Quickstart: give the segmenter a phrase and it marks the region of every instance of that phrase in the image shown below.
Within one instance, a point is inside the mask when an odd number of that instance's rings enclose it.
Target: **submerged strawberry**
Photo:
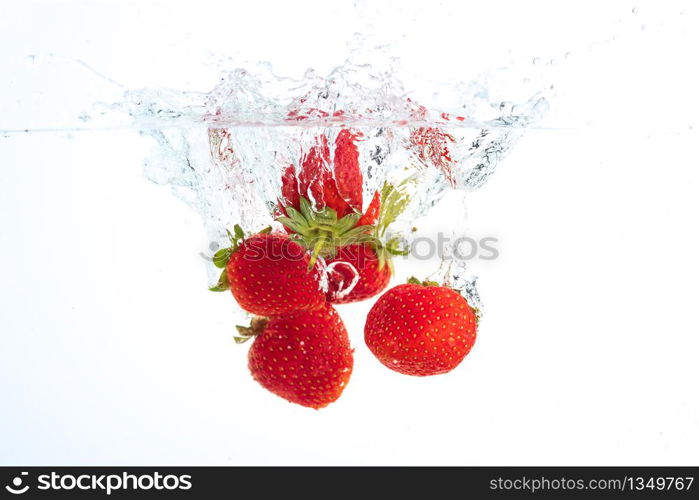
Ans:
[[[292,207],[300,211],[300,197],[313,200],[312,208],[316,211],[321,211],[326,208],[334,210],[339,219],[349,214],[362,214],[363,206],[363,177],[359,162],[359,154],[356,144],[361,135],[344,128],[336,137],[334,154],[332,161],[327,136],[323,135],[317,138],[312,146],[302,155],[299,172],[292,164],[283,172],[280,204],[282,212],[286,214],[286,207]],[[367,216],[360,222],[364,224],[374,224],[378,215],[379,196],[374,195],[366,211]]]
[[[404,192],[389,185],[374,194],[366,211],[362,214],[362,175],[356,143],[358,136],[345,129],[340,132],[335,142],[335,153],[331,168],[329,147],[327,137],[321,136],[302,158],[299,175],[292,165],[282,175],[282,194],[281,209],[285,215],[278,219],[287,229],[293,238],[312,251],[311,264],[321,255],[331,266],[330,283],[329,300],[334,303],[354,302],[374,296],[386,287],[392,274],[390,259],[391,254],[405,253],[397,249],[397,240],[389,240],[387,244],[381,243],[387,228],[404,209],[408,200]],[[341,293],[347,284],[356,281],[355,289],[347,293]]]
[[[414,130],[410,136],[411,145],[415,152],[418,159],[424,164],[431,165],[441,170],[448,182],[454,187],[456,186],[455,171],[454,173],[455,162],[451,155],[450,148],[456,141],[453,135],[434,127],[421,127]]]
[[[410,148],[422,164],[432,166],[442,171],[447,181],[454,187],[456,186],[455,169],[457,164],[450,150],[456,142],[455,136],[438,127],[418,127],[411,131],[409,142]],[[411,109],[411,113],[414,119],[424,121],[429,119],[427,108],[414,102],[407,98],[407,104]],[[441,118],[446,121],[450,121],[450,115],[442,113]],[[465,117],[456,115],[455,120],[464,121]]]
[[[469,352],[475,342],[478,318],[475,311],[457,291],[433,282],[420,282],[412,277],[409,283],[394,287],[379,298],[370,311],[365,324],[365,342],[374,355],[388,368],[404,374],[418,376],[434,375],[448,372],[455,368]]]
[[[230,290],[241,307],[251,313],[266,316],[285,313],[297,310],[322,308],[325,302],[325,292],[321,286],[321,268],[317,265],[310,265],[310,257],[306,249],[284,234],[259,233],[246,238],[241,228],[236,225],[234,234],[229,234],[232,246],[218,251],[213,259],[217,267],[225,268],[217,285],[211,288],[212,292]]]
[[[329,269],[329,301],[339,304],[355,302],[368,299],[383,291],[389,283],[393,273],[392,257],[398,255],[406,255],[407,251],[400,248],[399,238],[386,235],[387,229],[404,210],[409,200],[403,189],[413,179],[408,179],[396,187],[385,183],[380,195],[381,205],[377,223],[369,234],[364,234],[357,238],[358,243],[345,245],[337,248],[335,253],[326,258]],[[348,293],[342,292],[353,279],[357,280],[353,289]]]
[[[317,409],[322,408],[335,401],[340,397],[350,378],[353,366],[353,355],[346,329],[337,312],[330,305],[314,311],[297,311],[270,318],[256,318],[250,328],[238,328],[242,336],[236,339],[240,342],[254,335],[255,339],[248,354],[249,368],[254,379],[271,392],[293,403]]]

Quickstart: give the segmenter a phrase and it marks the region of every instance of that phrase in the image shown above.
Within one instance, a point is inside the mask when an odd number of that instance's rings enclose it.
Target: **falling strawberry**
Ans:
[[[240,342],[254,336],[255,340],[248,354],[249,368],[254,379],[271,392],[296,404],[317,409],[325,407],[339,398],[350,378],[353,366],[353,354],[345,326],[336,311],[329,305],[315,311],[297,311],[270,318],[255,318],[249,328],[238,328],[241,336],[235,339]]]
[[[392,257],[398,255],[406,255],[407,251],[401,248],[400,241],[398,237],[387,237],[386,232],[389,227],[404,210],[410,199],[403,190],[414,178],[408,178],[396,187],[386,183],[380,193],[380,208],[376,223],[369,234],[363,234],[356,238],[360,243],[351,244],[340,247],[326,259],[329,267],[329,296],[332,303],[349,303],[368,299],[383,291],[389,283],[393,273]],[[347,294],[341,292],[356,275],[357,281],[353,289]]]
[[[441,128],[435,127],[417,127],[410,132],[409,147],[420,163],[438,168],[443,174],[452,187],[456,187],[455,169],[457,164],[450,150],[456,143],[455,137]],[[413,118],[418,121],[429,121],[428,109],[408,98],[407,103]],[[442,120],[450,121],[450,116],[444,112],[441,116]],[[464,121],[465,117],[456,115],[455,120]]]
[[[251,313],[266,316],[281,314],[297,310],[318,309],[326,303],[325,292],[321,286],[321,270],[319,265],[310,265],[310,257],[306,249],[284,234],[271,234],[266,231],[246,238],[240,226],[235,225],[235,234],[228,233],[232,247],[219,250],[214,256],[213,261],[216,266],[224,269],[217,285],[209,289],[213,291],[230,290],[241,307]]]
[[[300,211],[300,197],[314,200],[312,207],[315,211],[321,211],[326,208],[334,210],[340,219],[349,214],[362,214],[363,206],[363,177],[359,162],[359,154],[356,143],[360,138],[360,134],[356,134],[344,128],[339,133],[335,141],[335,149],[332,161],[327,136],[323,135],[317,138],[301,158],[299,171],[291,164],[282,175],[281,201],[280,199],[281,211],[286,215],[286,207],[292,207]],[[378,205],[380,201],[375,193],[365,212],[366,216],[362,218],[361,225],[369,225],[374,223],[378,214]]]
[[[365,326],[365,342],[380,362],[391,369],[404,374],[418,376],[434,375],[448,372],[455,368],[469,352],[475,342],[478,318],[475,311],[457,291],[433,282],[420,282],[412,277],[408,283],[393,288],[380,297],[369,313]]]
[[[408,198],[403,191],[387,184],[380,192],[375,192],[366,211],[362,212],[362,175],[356,143],[358,136],[345,129],[339,133],[335,143],[333,170],[330,163],[330,151],[326,136],[321,136],[302,158],[299,176],[291,165],[282,175],[282,194],[281,209],[285,215],[278,219],[299,242],[312,251],[311,264],[320,256],[324,257],[333,270],[330,274],[329,300],[334,303],[345,303],[359,301],[376,295],[386,287],[392,274],[390,255],[406,253],[398,248],[397,239],[382,243],[387,228],[405,208]],[[342,289],[356,281],[356,286],[348,293],[342,293]]]
[[[430,127],[421,127],[413,130],[410,136],[411,147],[420,162],[424,164],[433,166],[441,170],[448,182],[454,187],[456,187],[456,182],[454,169],[455,163],[449,148],[457,141],[454,136],[438,128]]]

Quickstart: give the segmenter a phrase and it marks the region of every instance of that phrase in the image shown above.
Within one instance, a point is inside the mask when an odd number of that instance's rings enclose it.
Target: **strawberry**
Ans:
[[[412,130],[410,136],[410,148],[422,164],[433,166],[441,170],[452,187],[456,187],[455,171],[456,163],[450,151],[450,146],[456,143],[455,137],[439,128],[431,127],[419,127]],[[414,119],[420,121],[429,121],[428,109],[414,102],[408,98],[407,104]],[[442,113],[441,118],[447,121],[451,119],[448,114]],[[466,117],[456,116],[457,120],[464,121]]]
[[[336,146],[334,158],[334,171],[338,194],[344,200],[357,212],[361,212],[363,207],[363,177],[359,162],[359,153],[355,142],[359,137],[346,129],[342,129],[338,135],[335,142]]]
[[[405,254],[396,248],[396,240],[390,240],[385,246],[381,241],[388,226],[405,208],[409,199],[403,191],[386,184],[381,191],[375,193],[366,211],[362,214],[362,174],[359,165],[359,156],[355,143],[357,136],[345,129],[340,132],[335,142],[334,176],[329,164],[330,153],[326,136],[319,138],[302,159],[302,172],[297,176],[294,166],[287,167],[282,177],[282,198],[281,205],[284,215],[276,220],[282,223],[293,238],[312,251],[311,264],[321,255],[330,264],[343,262],[349,265],[335,265],[330,276],[329,300],[334,303],[345,303],[359,301],[376,295],[386,287],[392,273],[390,254]],[[355,289],[346,294],[338,293],[358,276]],[[304,194],[315,201],[311,202]]]
[[[380,362],[391,369],[404,374],[418,376],[434,375],[448,372],[455,368],[470,351],[475,341],[478,318],[476,312],[458,292],[446,286],[441,286],[434,282],[420,282],[412,277],[408,283],[393,288],[380,297],[369,312],[365,326],[365,342]]]
[[[248,354],[249,368],[254,379],[271,392],[296,404],[317,409],[325,407],[339,398],[350,378],[353,366],[353,354],[345,326],[336,311],[330,305],[314,311],[296,311],[269,318],[255,318],[250,328],[239,327],[240,336],[235,341],[242,342],[254,335],[255,339]]]
[[[229,234],[232,246],[218,251],[214,256],[213,261],[216,266],[224,269],[217,285],[209,289],[213,291],[230,290],[241,307],[251,313],[266,316],[286,313],[297,310],[321,308],[325,302],[325,292],[321,286],[321,270],[319,265],[309,266],[310,260],[307,250],[284,234],[271,234],[266,231],[246,238],[240,226],[235,226],[235,234]]]
[[[360,136],[343,128],[336,138],[333,162],[330,161],[330,150],[327,136],[323,135],[317,138],[314,143],[302,157],[300,173],[292,164],[282,174],[282,199],[280,203],[282,212],[286,213],[286,207],[290,206],[300,211],[299,201],[302,196],[314,200],[313,209],[319,211],[328,208],[334,210],[338,217],[341,218],[351,213],[361,213],[363,206],[362,173],[359,164],[359,155],[355,142]],[[370,212],[377,215],[377,207],[372,206]],[[376,220],[363,220],[363,223],[370,224]],[[375,197],[371,200],[374,204],[379,202]]]
[[[402,188],[413,179],[409,178],[397,187],[387,184],[381,189],[378,219],[370,234],[361,234],[356,237],[357,243],[341,246],[325,258],[329,268],[329,301],[338,304],[355,302],[371,298],[385,289],[389,282],[393,273],[392,256],[399,255],[406,255],[407,251],[398,248],[398,238],[390,238],[384,244],[385,234],[389,226],[405,208],[409,200]],[[341,292],[356,278],[356,285],[347,295]]]
[[[431,165],[441,170],[448,182],[454,187],[456,187],[456,182],[454,170],[455,162],[451,155],[450,149],[450,145],[456,142],[454,136],[438,128],[430,127],[421,127],[412,131],[410,138],[411,144],[417,156],[421,163]]]

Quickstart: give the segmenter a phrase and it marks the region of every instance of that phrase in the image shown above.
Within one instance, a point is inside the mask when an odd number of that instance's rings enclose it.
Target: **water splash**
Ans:
[[[467,301],[471,307],[475,308],[478,312],[479,317],[482,317],[484,311],[483,304],[477,289],[477,285],[478,277],[473,274],[465,261],[456,259],[444,259],[437,270],[427,277],[427,281],[433,281],[442,285],[447,286],[459,292]]]
[[[534,92],[518,103],[492,95],[485,79],[453,85],[443,92],[434,92],[432,102],[417,102],[391,72],[377,72],[373,66],[346,63],[323,77],[310,69],[299,79],[276,76],[269,65],[257,65],[253,70],[239,69],[226,73],[217,87],[208,93],[155,90],[129,91],[120,107],[133,117],[137,126],[157,140],[157,149],[146,165],[146,177],[159,184],[170,185],[175,194],[200,214],[213,244],[225,244],[225,229],[238,222],[251,232],[272,224],[282,191],[282,174],[291,164],[299,173],[304,167],[302,158],[322,137],[329,147],[328,159],[334,157],[338,135],[349,129],[355,138],[362,173],[363,209],[384,184],[402,185],[411,202],[392,226],[391,234],[411,238],[409,229],[415,219],[424,215],[450,190],[470,191],[482,187],[525,130],[543,116],[549,107],[543,92]],[[325,160],[329,169],[334,170],[333,160]]]

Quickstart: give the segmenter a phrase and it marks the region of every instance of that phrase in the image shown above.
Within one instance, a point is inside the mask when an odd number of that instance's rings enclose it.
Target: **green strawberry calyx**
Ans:
[[[333,257],[336,253],[338,247],[360,242],[371,240],[370,232],[374,226],[368,225],[356,226],[361,217],[361,213],[351,213],[339,219],[335,209],[326,207],[318,211],[313,210],[308,199],[301,196],[298,210],[290,206],[285,207],[286,215],[275,219],[292,231],[294,239],[312,252],[308,267],[313,268],[319,256],[326,257]]]
[[[356,211],[339,219],[336,211],[328,207],[318,211],[313,209],[307,198],[301,196],[298,210],[290,206],[285,207],[286,215],[275,219],[293,232],[297,241],[311,251],[310,269],[314,266],[318,257],[331,258],[335,256],[339,247],[355,244],[369,243],[377,255],[380,269],[388,264],[392,270],[391,256],[408,254],[407,250],[400,247],[400,238],[394,237],[384,242],[387,229],[406,208],[411,198],[402,189],[413,178],[409,178],[397,186],[385,183],[380,193],[381,201],[378,220],[375,225],[356,225],[363,215]]]
[[[220,276],[216,285],[209,288],[210,291],[217,292],[222,292],[230,289],[226,268],[231,257],[240,247],[247,235],[239,224],[235,224],[233,232],[226,230],[231,246],[219,249],[212,257],[212,261],[217,268],[222,269]],[[272,231],[271,225],[267,227],[257,234],[266,234]]]
[[[417,278],[413,276],[407,280],[408,285],[409,284],[413,284],[431,287],[439,287],[444,286],[439,283],[435,281],[431,281],[427,280],[422,281]]]
[[[252,338],[261,334],[265,330],[270,318],[254,316],[252,319],[249,326],[243,326],[237,325],[236,328],[239,335],[234,336],[234,340],[238,345],[246,342]]]

